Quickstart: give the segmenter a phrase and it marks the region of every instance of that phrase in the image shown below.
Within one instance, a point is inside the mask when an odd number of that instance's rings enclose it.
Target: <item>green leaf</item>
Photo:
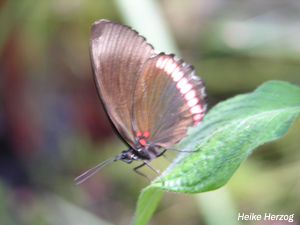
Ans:
[[[153,187],[149,186],[143,190],[140,195],[137,205],[138,205],[134,218],[133,224],[139,225],[146,224],[152,215],[158,203],[163,192],[163,191],[156,188],[151,188]]]
[[[133,224],[146,224],[149,217],[149,212],[153,212],[159,199],[160,195],[156,194],[152,195],[155,189],[177,192],[188,193],[197,193],[209,191],[216,189],[224,185],[230,178],[246,157],[257,147],[262,144],[279,138],[284,135],[294,120],[300,114],[300,88],[285,82],[279,81],[270,81],[260,86],[252,93],[239,95],[233,98],[218,104],[210,110],[201,123],[195,128],[189,130],[189,136],[180,142],[180,149],[195,150],[200,149],[200,151],[193,153],[181,153],[163,174],[165,183],[163,186],[160,179],[156,179],[155,182],[143,190],[138,201],[135,218],[139,218],[148,212],[147,219],[140,223],[135,219]],[[155,203],[144,204],[155,200]]]

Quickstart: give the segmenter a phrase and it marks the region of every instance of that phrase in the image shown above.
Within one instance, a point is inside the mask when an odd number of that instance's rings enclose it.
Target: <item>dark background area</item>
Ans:
[[[114,132],[100,103],[91,72],[88,43],[90,28],[93,22],[104,18],[131,26],[143,34],[149,32],[153,35],[145,37],[160,51],[174,51],[189,64],[194,65],[196,74],[204,80],[210,108],[218,102],[242,93],[250,92],[265,81],[280,79],[300,86],[300,2],[288,0],[245,1],[225,0],[182,0],[138,1],[109,1],[84,0],[21,1],[4,0],[0,2],[0,224],[56,225],[107,224],[130,224],[140,190],[149,184],[148,180],[131,171],[138,163],[127,165],[122,162],[111,163],[81,185],[73,188],[73,179],[83,172],[127,148]],[[300,130],[299,121],[296,121],[284,137],[256,149],[240,167],[229,182],[219,190],[207,193],[190,195],[165,193],[159,206],[149,224],[165,224],[180,225],[213,224],[214,215],[234,216],[223,220],[223,224],[298,224],[300,216]],[[284,221],[273,223],[269,221],[237,222],[237,213],[274,214],[294,215],[295,221],[291,223]],[[170,36],[166,38],[159,30],[159,26],[147,27],[154,22],[153,18],[157,18],[158,24],[164,24]],[[170,164],[166,159],[156,159],[152,164],[161,170]],[[160,47],[161,43],[150,40],[162,37],[173,46]],[[142,5],[149,2],[157,9]],[[153,171],[143,170],[154,177]],[[216,208],[211,210],[208,204],[213,204]]]

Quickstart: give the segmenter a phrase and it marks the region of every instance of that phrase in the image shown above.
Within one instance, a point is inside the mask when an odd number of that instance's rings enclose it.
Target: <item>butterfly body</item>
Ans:
[[[134,160],[139,161],[145,160],[150,161],[153,159],[158,157],[161,153],[161,152],[157,146],[144,146],[144,147],[136,149],[130,149],[122,151],[121,156],[115,159],[114,161],[121,160],[125,162],[130,163]]]

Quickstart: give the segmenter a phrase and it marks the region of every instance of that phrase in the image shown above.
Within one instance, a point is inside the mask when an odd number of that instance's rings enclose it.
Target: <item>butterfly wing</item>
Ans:
[[[145,38],[140,35],[129,27],[116,23],[105,20],[99,20],[92,25],[90,37],[90,51],[92,67],[95,81],[99,95],[108,115],[116,128],[122,137],[131,147],[135,148],[135,134],[134,134],[131,120],[132,118],[132,109],[134,92],[141,68],[148,58],[154,54],[152,46],[146,42]]]
[[[135,92],[133,113],[134,129],[138,136],[142,134],[146,137],[148,144],[157,145],[167,147],[177,142],[187,135],[187,127],[195,125],[200,121],[206,108],[204,88],[204,83],[200,78],[193,75],[194,73],[193,67],[184,63],[180,60],[175,59],[173,55],[167,55],[162,53],[148,59],[141,71]],[[143,146],[145,143],[140,142]]]

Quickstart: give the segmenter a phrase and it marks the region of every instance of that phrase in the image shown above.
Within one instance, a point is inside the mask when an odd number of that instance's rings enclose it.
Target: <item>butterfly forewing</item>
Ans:
[[[154,54],[152,46],[145,41],[145,38],[137,34],[137,32],[126,26],[105,20],[101,20],[96,22],[92,25],[90,39],[90,52],[93,72],[95,81],[100,97],[108,115],[122,137],[131,147],[136,148],[135,139],[135,133],[132,126],[132,109],[135,89],[140,71],[145,62]]]
[[[201,120],[206,107],[205,102],[204,83],[199,78],[194,76],[193,67],[182,62],[182,60],[176,60],[173,55],[167,55],[162,53],[154,57],[149,58],[144,65],[141,72],[137,83],[134,97],[133,116],[134,127],[137,134],[142,134],[146,133],[148,144],[158,145],[163,147],[167,147],[177,142],[185,136],[187,131],[187,127],[195,125]]]

